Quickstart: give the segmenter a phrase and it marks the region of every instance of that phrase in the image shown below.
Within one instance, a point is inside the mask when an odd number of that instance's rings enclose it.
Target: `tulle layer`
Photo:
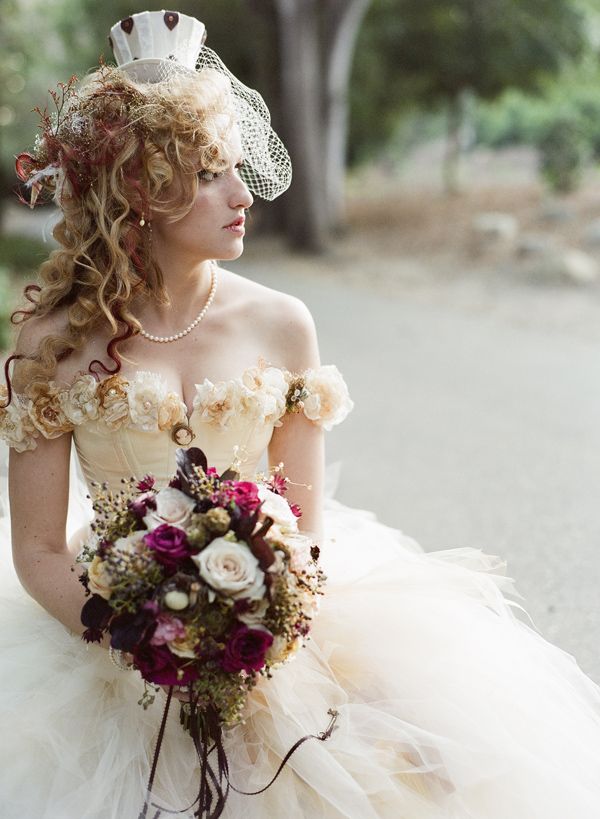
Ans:
[[[355,819],[596,819],[600,814],[600,692],[569,656],[546,642],[520,618],[517,606],[510,602],[511,585],[497,560],[470,548],[425,555],[413,541],[377,522],[371,515],[328,500],[323,561],[330,580],[309,646],[251,694],[245,723],[225,735],[232,783],[243,790],[256,790],[268,782],[288,748],[304,735],[324,730],[331,706],[339,710],[338,726],[328,742],[307,741],[292,758],[275,784],[260,797],[231,794],[224,818]],[[163,692],[147,711],[137,704],[144,687],[137,673],[118,671],[103,648],[88,645],[65,629],[22,591],[12,569],[5,536],[2,552],[0,718],[4,736],[0,753],[0,795],[3,819],[138,819],[164,703]],[[195,799],[199,772],[191,742],[179,727],[177,703],[172,704],[153,799],[172,810],[181,810]],[[177,815],[191,819],[192,810]]]

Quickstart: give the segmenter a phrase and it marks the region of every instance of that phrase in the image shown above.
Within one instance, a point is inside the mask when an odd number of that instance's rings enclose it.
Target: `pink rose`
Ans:
[[[236,672],[244,670],[248,673],[259,671],[265,664],[265,656],[273,641],[273,635],[266,629],[253,628],[240,624],[233,633],[226,646],[222,661],[222,668],[228,672]]]
[[[258,495],[258,487],[254,483],[247,481],[238,481],[232,484],[233,498],[236,504],[243,512],[250,513],[254,512],[260,505],[261,501]]]
[[[154,552],[155,559],[169,569],[175,569],[180,561],[191,554],[189,543],[185,532],[179,528],[166,524],[162,524],[144,536],[144,541],[149,548]]]

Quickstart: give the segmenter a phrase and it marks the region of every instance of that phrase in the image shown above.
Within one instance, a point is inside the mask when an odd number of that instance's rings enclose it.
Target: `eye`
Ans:
[[[200,170],[197,174],[199,179],[202,181],[211,181],[223,175],[223,172],[213,172],[206,170]]]

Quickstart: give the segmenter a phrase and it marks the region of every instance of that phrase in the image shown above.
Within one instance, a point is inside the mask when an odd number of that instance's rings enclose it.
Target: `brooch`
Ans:
[[[171,431],[171,437],[173,441],[180,446],[189,446],[196,436],[188,424],[184,422],[180,422],[173,427]]]

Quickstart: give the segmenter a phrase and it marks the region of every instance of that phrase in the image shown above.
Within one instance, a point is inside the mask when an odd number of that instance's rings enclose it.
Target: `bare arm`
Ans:
[[[53,616],[74,632],[81,634],[84,629],[80,621],[80,612],[85,599],[85,592],[78,578],[82,568],[73,562],[75,555],[69,550],[66,540],[66,523],[68,503],[71,434],[66,434],[54,440],[39,439],[35,451],[20,453],[11,452],[9,466],[9,489],[11,513],[13,561],[20,581],[28,593]]]
[[[282,426],[275,429],[268,450],[269,467],[284,462],[284,473],[291,481],[287,498],[301,507],[303,514],[299,521],[300,529],[315,536],[318,541],[322,540],[322,515],[324,472],[324,434],[321,428],[306,418],[303,413],[289,413],[284,417]],[[317,336],[313,320],[307,308],[296,299],[290,299],[287,303],[278,343],[289,371],[300,373],[309,368],[317,368],[320,364]]]

